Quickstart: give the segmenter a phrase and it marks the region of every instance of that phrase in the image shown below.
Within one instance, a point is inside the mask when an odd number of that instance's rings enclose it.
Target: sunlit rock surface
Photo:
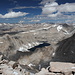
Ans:
[[[3,60],[8,60],[8,63],[10,60],[10,63],[16,62],[20,65],[22,69],[26,69],[28,73],[29,72],[33,74],[30,75],[36,74],[35,73],[42,69],[43,67],[45,68],[49,66],[50,61],[54,61],[58,60],[63,59],[62,61],[63,61],[65,60],[61,57],[63,57],[62,53],[61,53],[63,49],[66,51],[66,47],[68,45],[66,45],[67,43],[66,44],[67,41],[62,44],[64,45],[60,44],[58,46],[58,42],[62,40],[64,40],[71,37],[74,33],[75,31],[75,27],[73,25],[61,24],[46,24],[48,23],[34,24],[7,24],[3,23],[5,24],[0,24],[0,56],[1,54],[0,58],[1,62]],[[70,52],[73,54],[74,52],[74,50]],[[68,47],[67,50],[70,48],[71,49],[73,48]],[[74,41],[75,40],[72,40],[71,44]],[[15,71],[14,74],[17,74]],[[66,58],[65,59],[67,59],[67,57],[65,56]],[[68,42],[69,44],[70,42],[70,41]],[[72,45],[72,44],[69,45],[69,46]],[[65,52],[64,52],[64,53],[68,54]],[[74,57],[71,55],[70,55],[70,56]],[[13,65],[11,64],[10,64],[11,66]],[[60,51],[60,55],[59,53]],[[67,61],[69,61],[68,59]],[[21,75],[23,75],[22,73]],[[63,48],[60,48],[61,47]],[[58,58],[59,57],[61,58]],[[12,61],[14,62],[11,62]]]

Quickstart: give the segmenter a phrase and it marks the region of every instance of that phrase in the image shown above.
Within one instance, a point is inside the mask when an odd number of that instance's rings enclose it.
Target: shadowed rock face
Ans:
[[[57,61],[66,62],[70,62],[75,63],[75,32],[73,36],[61,41],[58,43],[59,47],[57,48],[55,56],[52,60],[53,61]]]

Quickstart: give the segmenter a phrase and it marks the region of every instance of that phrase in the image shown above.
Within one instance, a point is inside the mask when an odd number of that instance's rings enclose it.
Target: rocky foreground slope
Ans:
[[[19,25],[21,24],[7,24],[3,23],[5,24],[0,24],[0,57],[1,55],[0,64],[0,68],[1,72],[0,74],[7,75],[5,74],[9,75],[11,74],[6,74],[9,72],[3,72],[7,69],[8,71],[12,71],[9,73],[12,73],[11,75],[33,75],[41,70],[42,67],[46,68],[48,67],[50,62],[52,61],[56,61],[60,62],[58,61],[67,62],[75,62],[74,58],[73,58],[74,52],[74,43],[71,42],[74,42],[74,38],[71,39],[70,37],[74,34],[75,30],[75,27],[73,25],[61,24],[48,24],[44,23],[40,24],[32,24],[34,25],[30,24],[26,25],[25,24]],[[15,68],[12,67],[12,65],[13,65],[16,64]],[[72,56],[73,59],[71,59],[70,57]],[[61,41],[61,40],[65,40],[66,41]],[[20,72],[20,71],[21,68],[21,71],[24,71],[22,72]],[[66,39],[69,38],[68,40]],[[68,60],[65,59],[67,59],[68,57]],[[17,68],[18,70],[15,69]],[[18,72],[16,73],[13,72]],[[59,42],[60,41],[62,42]]]

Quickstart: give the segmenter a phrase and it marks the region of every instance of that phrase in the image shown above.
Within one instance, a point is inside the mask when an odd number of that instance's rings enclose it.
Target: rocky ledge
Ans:
[[[50,62],[50,66],[45,69],[46,68],[42,68],[40,72],[35,74],[36,75],[75,75],[75,64],[71,63],[59,62]]]

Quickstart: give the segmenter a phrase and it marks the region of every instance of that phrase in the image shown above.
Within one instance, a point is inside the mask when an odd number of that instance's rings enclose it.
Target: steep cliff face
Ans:
[[[58,44],[59,46],[56,51],[55,58],[54,56],[53,61],[57,61],[66,62],[71,62],[75,63],[75,34],[74,32],[73,36],[70,37],[59,42]]]

